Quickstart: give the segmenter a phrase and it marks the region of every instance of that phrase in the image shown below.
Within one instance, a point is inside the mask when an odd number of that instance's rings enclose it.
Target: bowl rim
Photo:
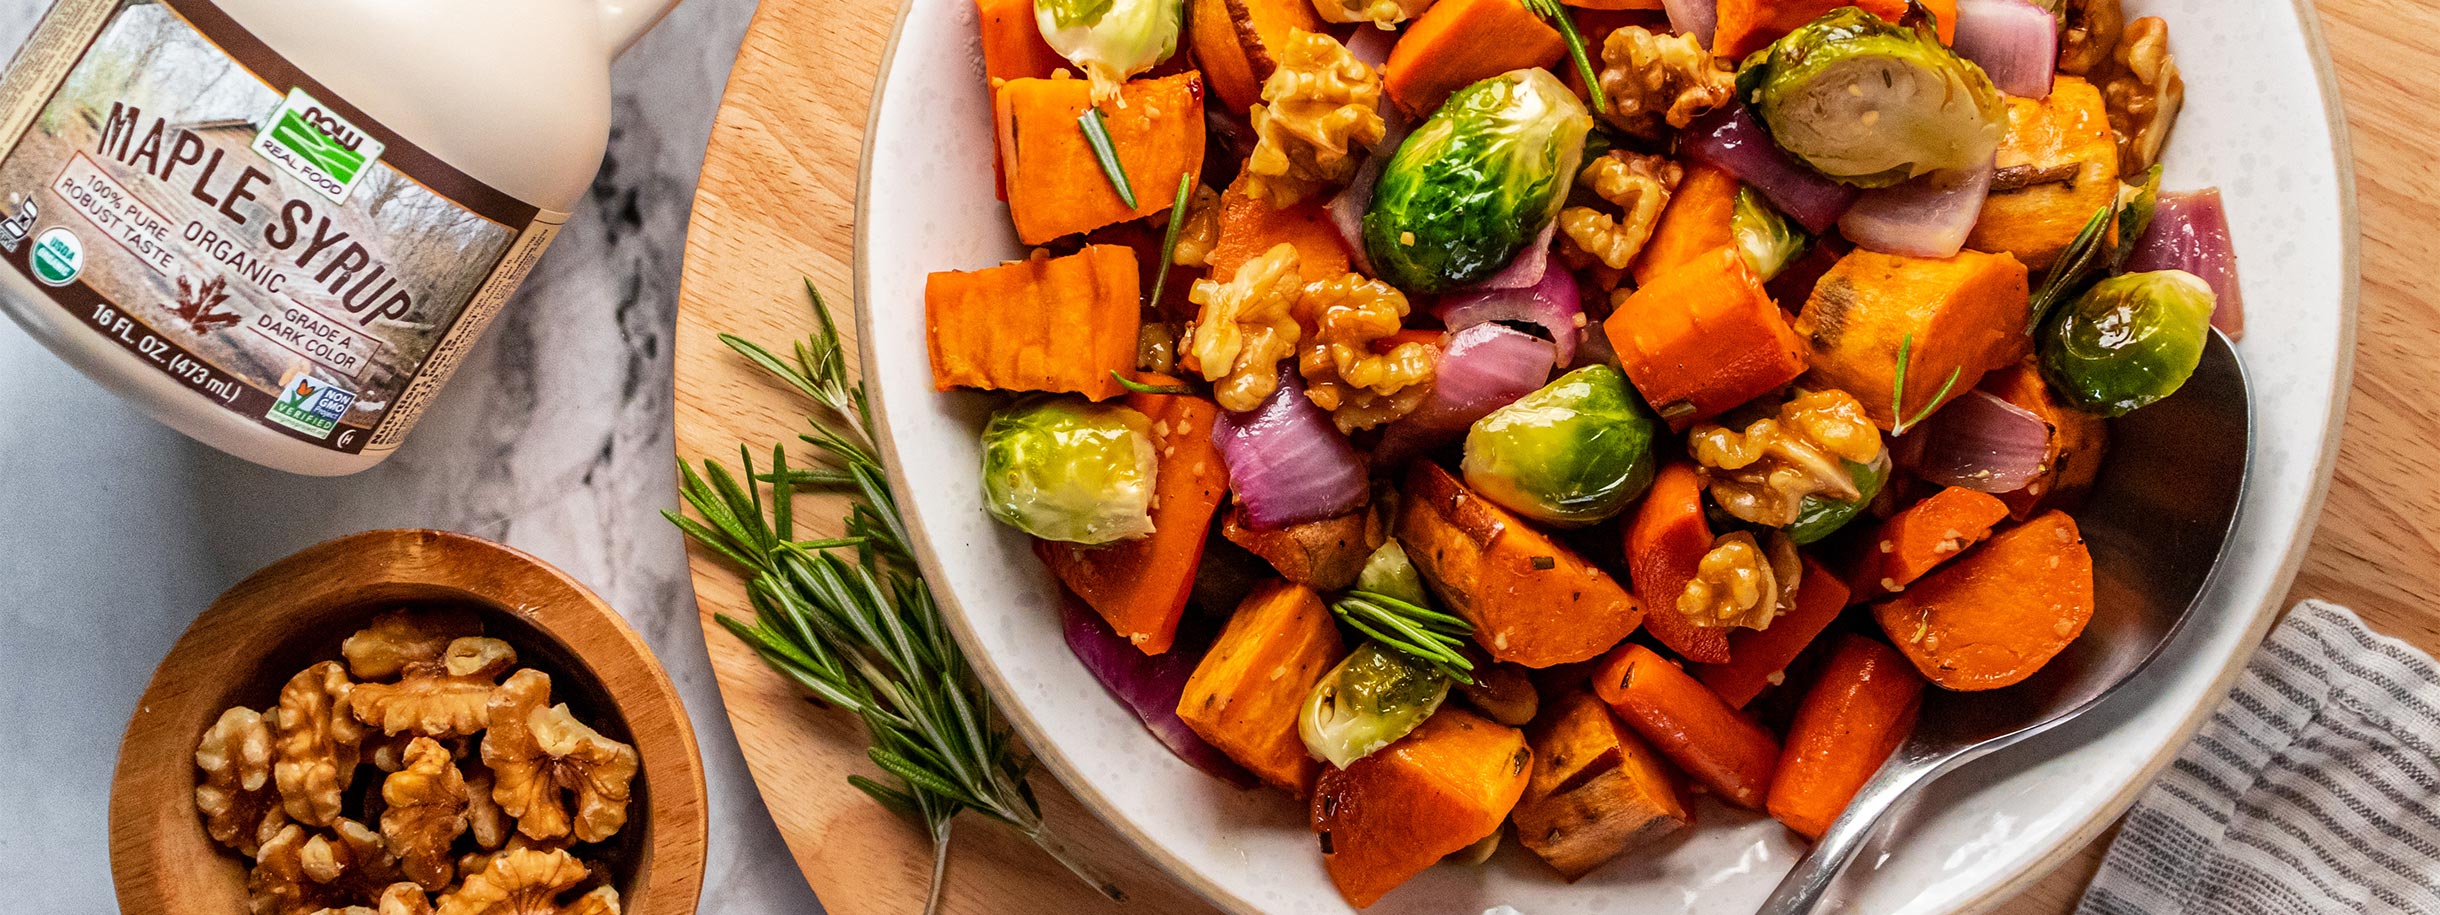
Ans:
[[[284,616],[362,599],[363,590],[387,586],[435,587],[464,593],[537,629],[582,664],[622,719],[640,756],[641,774],[649,785],[640,819],[648,830],[628,885],[636,891],[622,900],[622,911],[659,915],[694,912],[705,870],[708,794],[697,739],[674,685],[638,634],[607,603],[565,572],[521,550],[470,535],[429,529],[383,529],[336,537],[277,560],[230,587],[199,613],[156,667],[126,727],[115,764],[108,808],[111,872],[117,900],[126,911],[183,911],[183,887],[196,867],[178,856],[191,853],[196,840],[216,852],[225,851],[201,833],[191,798],[195,782],[192,753],[200,734],[179,712],[219,703],[218,690],[193,691],[171,672],[224,654],[214,643],[274,626]],[[279,647],[274,642],[244,648],[249,657]],[[479,561],[483,574],[469,574]]]
[[[2244,609],[2248,628],[2240,650],[2224,655],[2204,696],[2225,695],[2285,609],[2283,602],[2308,553],[2333,478],[2352,386],[2360,294],[2361,229],[2352,144],[2347,131],[2337,71],[2312,0],[2287,0],[2310,63],[2328,132],[2338,201],[2340,256],[2336,351],[2333,357],[2331,405],[2312,465],[2312,479],[2296,518],[2283,533],[2282,562],[2256,602]],[[1099,786],[1077,775],[1081,770],[1027,706],[1011,699],[1016,693],[980,639],[960,596],[946,587],[937,593],[950,629],[1007,719],[1049,772],[1095,816],[1176,880],[1216,907],[1234,913],[1261,912],[1259,905],[1205,878],[1201,871],[1140,828]],[[2081,852],[2119,820],[2218,707],[2206,700],[2188,711],[2159,750],[2145,761],[2138,773],[2042,853],[2013,861],[1999,878],[1948,910],[1958,914],[1986,912],[2013,898]],[[899,48],[917,4],[900,3],[876,73],[859,157],[851,266],[855,326],[858,341],[877,339],[871,289],[869,230],[874,171],[872,138],[882,119]],[[878,384],[868,386],[887,478],[895,491],[910,492],[914,482],[904,475],[892,421],[890,399]],[[918,565],[930,576],[946,566],[919,511],[904,518]],[[862,378],[863,350],[857,347],[857,369]]]

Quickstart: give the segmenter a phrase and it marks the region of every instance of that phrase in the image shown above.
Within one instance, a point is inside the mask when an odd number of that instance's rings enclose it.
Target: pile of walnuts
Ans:
[[[212,839],[252,859],[248,887],[251,915],[618,915],[621,903],[607,869],[576,858],[569,846],[604,841],[622,829],[639,761],[635,750],[584,725],[551,699],[549,675],[517,664],[515,648],[483,634],[480,620],[464,610],[405,609],[382,614],[342,644],[343,661],[320,661],[291,677],[268,712],[231,707],[203,735],[194,757],[201,774],[194,800]]]

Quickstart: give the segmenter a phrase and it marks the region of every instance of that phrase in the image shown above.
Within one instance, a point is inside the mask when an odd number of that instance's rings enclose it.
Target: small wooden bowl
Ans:
[[[694,912],[705,866],[707,792],[694,733],[671,682],[640,639],[608,605],[571,578],[526,553],[469,536],[428,529],[360,533],[314,546],[266,567],[227,591],[197,618],[157,669],[122,740],[110,802],[111,859],[119,906],[127,912],[245,912],[245,861],[208,837],[192,800],[199,774],[192,757],[203,732],[230,706],[269,709],[286,679],[316,661],[339,658],[338,644],[379,612],[408,604],[443,603],[473,608],[483,615],[488,633],[517,647],[521,663],[552,675],[555,702],[566,701],[581,720],[636,747],[641,762],[627,827],[606,848],[627,914],[679,915]]]

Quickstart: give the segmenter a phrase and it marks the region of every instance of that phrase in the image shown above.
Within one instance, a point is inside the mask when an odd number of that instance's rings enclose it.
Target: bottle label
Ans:
[[[393,450],[566,220],[476,181],[409,142],[288,63],[206,0],[60,0],[0,85],[0,269],[20,272],[86,330],[135,355],[197,396],[277,432],[346,454]]]

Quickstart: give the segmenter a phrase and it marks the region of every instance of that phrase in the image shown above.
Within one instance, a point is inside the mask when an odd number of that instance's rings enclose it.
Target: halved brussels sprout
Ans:
[[[1036,27],[1049,47],[1084,71],[1093,84],[1093,98],[1098,102],[1113,98],[1126,79],[1153,67],[1174,54],[1183,21],[1184,0],[1034,0]]]
[[[1812,239],[1799,225],[1781,213],[1751,187],[1740,187],[1732,212],[1732,235],[1746,263],[1764,282],[1773,279],[1788,265],[1804,255]]]
[[[1318,682],[1308,696],[1298,720],[1299,735],[1310,754],[1341,769],[1412,732],[1438,709],[1448,693],[1450,681],[1436,670],[1397,651],[1368,642],[1360,646]]]
[[[1844,501],[1819,495],[1809,496],[1800,503],[1797,519],[1787,530],[1789,537],[1798,545],[1810,544],[1825,538],[1842,528],[1860,514],[1876,497],[1887,481],[1891,466],[1887,449],[1869,464],[1841,460],[1842,464],[1851,476],[1860,495],[1855,501]]]
[[[1983,69],[1942,45],[1928,27],[1896,25],[1854,6],[1839,8],[1792,32],[1747,60],[1738,85],[1779,146],[1831,178],[1862,187],[1886,187],[1935,170],[1985,168],[1991,163],[2005,129],[2003,98]]]
[[[996,519],[1043,539],[1096,545],[1146,535],[1155,529],[1149,515],[1158,467],[1146,417],[1133,409],[1062,396],[1030,398],[994,412],[981,434],[985,507]]]
[[[1417,570],[1398,541],[1390,539],[1368,556],[1353,589],[1387,596],[1420,606],[1429,607],[1434,605]]]
[[[2186,382],[2199,364],[2217,300],[2213,289],[2201,279],[2180,269],[2121,275],[2103,280],[2060,309],[2048,321],[2038,339],[2041,368],[2052,387],[2080,408],[2109,417],[2119,416],[2171,395]]]
[[[1489,414],[1474,424],[1464,442],[1463,475],[1469,487],[1484,497],[1522,515],[1557,526],[1583,526],[1615,516],[1649,487],[1657,470],[1651,447],[1663,427],[1617,369],[1598,364],[1573,370],[1543,388]]]
[[[1549,72],[1538,68],[1517,70],[1476,82],[1453,94],[1437,112],[1409,135],[1383,169],[1363,223],[1364,245],[1381,278],[1409,292],[1433,293],[1484,279],[1506,266],[1556,216],[1572,185],[1592,121],[1582,102]]]

